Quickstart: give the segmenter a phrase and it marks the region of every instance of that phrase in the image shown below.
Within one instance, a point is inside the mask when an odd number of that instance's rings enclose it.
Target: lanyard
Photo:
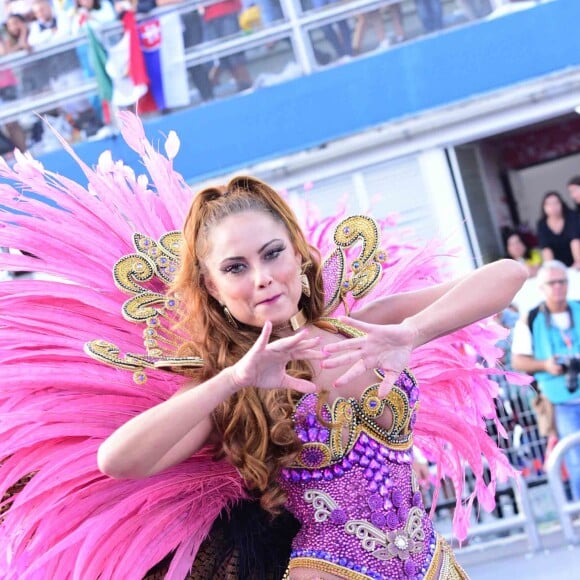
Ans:
[[[568,329],[564,329],[556,327],[552,324],[552,315],[544,303],[541,307],[541,311],[544,313],[550,344],[551,351],[552,355],[565,354],[557,352],[556,346],[554,343],[554,338],[551,329],[554,328],[558,328],[561,337],[567,349],[569,355],[575,355],[574,341],[576,330],[574,318],[570,306],[567,306],[567,311],[570,321],[570,325]]]
[[[560,333],[563,340],[567,348],[569,354],[572,354],[572,350],[573,342],[570,331],[572,330],[572,326],[570,328],[566,330],[560,329]]]

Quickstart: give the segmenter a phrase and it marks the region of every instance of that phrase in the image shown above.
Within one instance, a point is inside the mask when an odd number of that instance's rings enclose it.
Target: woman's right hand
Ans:
[[[545,360],[544,367],[545,371],[552,375],[557,376],[563,374],[563,369],[562,365],[555,361],[557,360],[553,356]]]
[[[272,331],[272,323],[268,321],[264,326],[260,335],[250,350],[236,363],[230,368],[232,379],[239,389],[251,386],[266,389],[290,389],[305,393],[311,393],[317,390],[316,385],[310,381],[293,377],[287,374],[286,369],[287,363],[292,360],[320,360],[327,357],[318,346],[320,341],[319,337],[310,338],[308,329],[304,329],[291,336],[268,342]]]

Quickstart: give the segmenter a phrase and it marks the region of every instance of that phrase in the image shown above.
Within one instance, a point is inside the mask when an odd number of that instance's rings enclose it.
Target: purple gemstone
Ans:
[[[384,484],[380,486],[379,490],[379,494],[384,497],[385,496],[389,494],[390,492],[389,486],[388,486]]]
[[[350,233],[350,228],[347,226],[346,225],[343,229],[343,233],[348,234]]]
[[[375,452],[369,447],[368,446],[365,450],[364,455],[370,459],[374,458],[375,456]]]
[[[365,451],[365,446],[359,442],[357,443],[356,443],[353,450],[362,455]]]
[[[379,448],[379,444],[375,441],[374,440],[370,440],[369,445],[373,450],[377,450]]]
[[[379,471],[376,471],[373,479],[375,482],[380,483],[382,482],[384,478],[383,474]]]
[[[416,566],[412,559],[407,559],[404,564],[404,571],[407,576],[415,576],[416,574]]]
[[[381,466],[375,459],[372,459],[370,462],[369,467],[373,469],[374,470],[379,470]]]
[[[360,459],[360,465],[364,467],[368,467],[370,462],[369,458],[364,455],[362,455]]]
[[[325,468],[323,472],[323,476],[325,480],[329,481],[333,479],[334,478],[334,474],[331,468]]]
[[[381,528],[385,526],[387,521],[387,518],[384,513],[376,511],[371,514],[370,519],[371,523],[375,526]]]
[[[364,433],[362,433],[360,437],[360,439],[361,443],[365,444],[365,445],[369,443],[369,439],[367,435]]]
[[[311,441],[317,441],[318,437],[318,428],[314,427],[312,427],[308,429],[308,440]]]
[[[422,498],[422,494],[418,491],[413,494],[412,503],[413,507],[422,507],[422,502],[423,504]]]
[[[312,473],[312,479],[316,481],[321,480],[323,476],[322,472],[319,470],[313,470]]]
[[[379,488],[379,484],[377,482],[373,481],[372,481],[368,484],[367,489],[372,492],[377,492]]]
[[[391,499],[394,506],[398,508],[402,505],[403,500],[403,496],[402,492],[398,489],[394,489],[396,490],[393,490]]]
[[[383,502],[382,497],[378,494],[374,494],[370,496],[369,497],[367,501],[367,502],[371,510],[375,511],[381,509],[382,507]]]
[[[383,464],[380,469],[381,473],[386,476],[388,476],[390,475],[390,471],[389,467],[385,464]]]
[[[334,465],[333,470],[335,475],[340,476],[344,475],[344,471],[340,465]]]
[[[299,471],[293,470],[291,473],[291,478],[292,482],[296,483],[300,481],[301,480]]]
[[[386,520],[387,526],[391,529],[396,529],[399,525],[399,519],[396,513],[392,511],[391,511],[387,513]]]
[[[303,442],[307,442],[308,440],[308,436],[306,431],[301,429],[300,428],[297,432],[298,438]]]
[[[330,522],[337,525],[343,525],[347,520],[347,515],[344,509],[338,508],[332,511],[329,518]]]
[[[328,440],[329,432],[328,430],[324,429],[319,429],[318,438],[318,442],[324,443]]]
[[[303,482],[307,482],[310,481],[311,477],[311,473],[306,470],[303,470],[300,476],[300,477]]]
[[[393,506],[391,502],[390,499],[386,498],[384,499],[383,508],[386,511],[392,510]]]
[[[306,418],[306,423],[308,427],[314,427],[316,424],[316,416],[312,414],[308,414]]]
[[[348,459],[344,459],[342,462],[342,466],[345,470],[349,470],[352,468],[352,464]]]
[[[348,458],[351,462],[356,463],[359,461],[360,457],[360,455],[354,451],[351,451],[348,456]]]

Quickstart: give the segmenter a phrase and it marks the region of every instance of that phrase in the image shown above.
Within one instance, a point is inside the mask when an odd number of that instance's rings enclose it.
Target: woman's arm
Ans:
[[[253,346],[240,360],[207,381],[196,386],[192,385],[182,393],[167,400],[133,418],[119,428],[100,445],[97,457],[99,468],[102,472],[116,478],[140,478],[149,476],[188,458],[206,443],[212,431],[211,414],[216,407],[238,391],[251,386],[264,389],[285,388],[305,392],[314,392],[317,388],[312,382],[289,376],[286,372],[287,363],[293,359],[317,360],[325,357],[318,347],[320,337],[310,338],[307,330],[269,343],[272,326],[268,321]]]
[[[458,279],[416,291],[403,293],[385,297],[376,300],[351,315],[353,319],[376,324],[398,324],[424,310],[460,286],[466,283],[473,276],[477,275],[478,280],[477,285],[480,279],[490,280],[492,286],[496,291],[492,294],[501,299],[501,293],[505,290],[508,296],[512,293],[509,287],[498,284],[498,280],[503,280],[504,272],[512,271],[520,273],[526,269],[516,261],[507,259],[492,263]],[[507,306],[519,288],[518,286],[509,299]],[[488,315],[494,314],[504,308],[502,307]],[[464,290],[458,292],[463,294]],[[487,314],[479,318],[488,316]]]
[[[116,478],[142,478],[156,473],[187,458],[200,449],[207,441],[212,429],[211,413],[218,405],[229,397],[238,389],[232,378],[231,371],[227,369],[209,380],[197,386],[191,385],[184,391],[133,418],[119,428],[100,445],[97,458],[99,469],[104,473]]]
[[[527,269],[515,260],[503,259],[477,269],[428,306],[419,312],[405,319],[403,324],[413,329],[415,333],[413,348],[464,327],[472,323],[497,313],[509,305],[528,277]]]
[[[322,363],[323,368],[334,368],[349,365],[349,369],[335,382],[335,387],[342,387],[367,370],[378,368],[385,370],[385,377],[380,389],[380,394],[385,395],[402,370],[408,365],[410,355],[414,348],[496,313],[508,306],[527,278],[527,269],[514,260],[503,259],[480,268],[452,285],[432,302],[404,319],[401,324],[387,325],[373,324],[353,320],[352,324],[365,332],[365,336],[327,345],[323,349],[333,356]]]
[[[351,315],[353,319],[376,324],[397,324],[428,306],[447,292],[461,281],[463,277],[458,279],[415,291],[401,293],[380,298],[373,301]]]

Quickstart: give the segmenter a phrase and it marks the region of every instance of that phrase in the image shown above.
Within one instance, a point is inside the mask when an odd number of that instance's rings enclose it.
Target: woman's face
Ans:
[[[227,307],[233,317],[244,324],[261,328],[268,319],[274,324],[285,322],[298,311],[298,304],[302,293],[300,277],[301,256],[293,247],[289,233],[285,226],[267,213],[256,211],[247,211],[226,217],[210,230],[208,240],[209,250],[204,262],[206,271],[205,282],[209,293],[223,305]]]
[[[18,37],[22,28],[26,26],[19,18],[14,16],[10,16],[6,22],[6,29],[9,34],[14,37]]]
[[[544,202],[543,208],[546,216],[551,217],[557,217],[562,215],[562,204],[557,196],[551,195],[546,198]]]
[[[515,234],[508,237],[506,246],[508,255],[512,258],[517,260],[523,258],[526,251],[526,247],[522,241],[519,235]]]

